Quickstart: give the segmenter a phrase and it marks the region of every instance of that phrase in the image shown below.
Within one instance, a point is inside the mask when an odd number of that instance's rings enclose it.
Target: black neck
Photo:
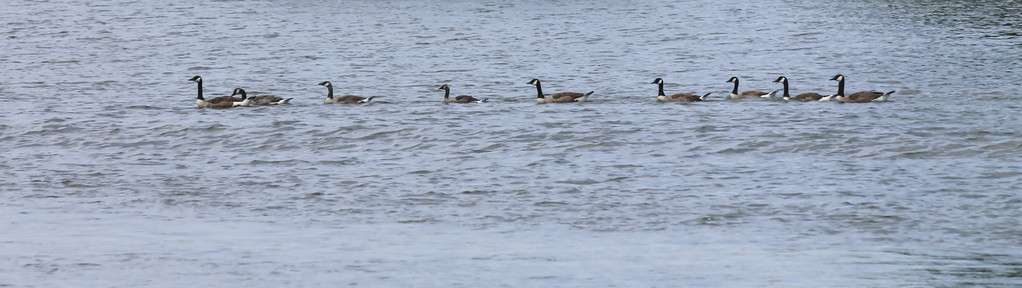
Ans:
[[[198,93],[197,100],[204,100],[203,96],[202,85],[201,79],[200,81],[196,81],[198,86]]]
[[[328,94],[327,98],[330,99],[334,99],[333,94],[333,90],[332,85],[325,86],[328,88]]]
[[[733,91],[732,89],[732,94],[738,94],[739,79],[735,79],[734,84]]]
[[[663,83],[662,81],[658,83],[659,89],[658,97],[659,96],[666,96],[663,87]]]
[[[449,97],[450,91],[449,87],[446,87],[444,88],[445,92],[444,99],[448,99]]]
[[[541,88],[541,85],[539,81],[536,81],[536,85],[538,96],[538,98],[542,99],[545,98]]]
[[[788,81],[783,81],[782,84],[783,84],[783,88],[784,92],[783,97],[790,97],[789,92],[789,85]]]
[[[838,92],[837,95],[840,96],[844,96],[844,89],[845,83],[843,77],[839,80]]]

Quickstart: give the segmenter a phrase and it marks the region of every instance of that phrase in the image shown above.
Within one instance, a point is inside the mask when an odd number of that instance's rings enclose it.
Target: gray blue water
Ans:
[[[550,1],[16,1],[0,11],[0,112],[0,248],[0,287],[1022,287],[1022,98],[1022,34],[1022,2],[1016,1]],[[732,75],[742,78],[741,90],[780,90],[776,77],[788,76],[793,92],[835,93],[834,74],[846,75],[848,91],[897,90],[888,103],[783,102],[759,99],[726,100]],[[227,95],[237,86],[254,95],[295,97],[288,106],[196,109],[194,75],[203,76],[206,97]],[[544,92],[596,91],[587,103],[536,105],[532,77],[542,79]],[[656,103],[656,77],[664,78],[668,92],[713,92],[706,103]],[[324,104],[322,81],[332,81],[337,93],[378,97],[369,105]],[[453,93],[491,99],[487,104],[443,105],[438,86],[447,83]]]

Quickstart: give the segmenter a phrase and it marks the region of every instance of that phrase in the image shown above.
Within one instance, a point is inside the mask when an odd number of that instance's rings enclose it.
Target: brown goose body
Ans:
[[[788,80],[785,76],[781,76],[772,82],[779,82],[783,84],[783,93],[782,100],[790,100],[807,102],[812,101],[818,101],[825,97],[825,96],[818,93],[808,92],[799,94],[793,97],[789,93],[789,85]]]
[[[561,103],[582,102],[586,102],[589,96],[595,92],[591,91],[587,93],[569,92],[560,92],[547,96],[543,94],[540,81],[538,79],[534,79],[527,83],[527,84],[536,86],[537,90],[537,103],[541,104],[546,103]]]
[[[664,82],[661,78],[657,78],[650,84],[658,84],[659,90],[657,98],[658,101],[673,102],[696,102],[705,100],[711,93],[706,93],[705,95],[701,96],[689,93],[677,93],[669,96],[665,94],[663,86]]]
[[[237,107],[241,105],[235,105],[232,99],[234,97],[226,96],[221,96],[202,102],[198,103],[198,107],[203,108],[228,108]]]
[[[747,98],[760,97],[770,94],[770,92],[766,92],[762,91],[754,90],[745,91],[740,93],[738,92],[739,86],[739,81],[738,77],[732,77],[725,83],[734,83],[732,91],[727,98],[732,99],[743,99]]]
[[[332,84],[328,81],[325,81],[318,84],[324,86],[328,88],[328,94],[325,103],[351,104],[360,104],[369,103],[375,96],[369,98],[352,95],[346,95],[334,98],[333,93],[333,89]]]
[[[260,96],[256,96],[251,98],[251,105],[272,105],[287,104],[293,98],[284,98],[276,96],[268,95],[264,95]]]
[[[785,100],[791,100],[807,102],[812,101],[818,101],[825,97],[824,95],[817,93],[811,92],[807,92],[805,93],[801,93],[793,97],[785,98]]]
[[[848,95],[847,99],[848,98],[853,101],[862,101],[859,99],[871,101],[870,102],[879,98],[885,94],[884,92],[870,91],[861,91]]]
[[[450,88],[448,84],[444,84],[437,90],[444,90],[445,92],[443,103],[482,103],[487,101],[489,99],[480,99],[467,95],[459,95],[453,98],[450,98]]]

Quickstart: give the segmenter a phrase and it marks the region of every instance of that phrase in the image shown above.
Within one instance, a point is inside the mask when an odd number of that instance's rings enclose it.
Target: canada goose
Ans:
[[[704,94],[706,95],[700,96],[688,93],[678,93],[668,96],[666,96],[663,88],[664,82],[661,78],[657,78],[650,84],[658,84],[659,88],[657,99],[659,101],[689,102],[704,101],[706,97],[713,92]]]
[[[847,96],[844,95],[844,86],[845,80],[843,74],[838,74],[829,80],[839,81],[838,88],[838,92],[833,99],[845,103],[855,103],[878,102],[886,102],[890,95],[896,91],[891,91],[886,93],[874,91],[860,91]]]
[[[760,91],[754,90],[744,91],[739,94],[738,90],[739,84],[739,79],[736,77],[731,77],[726,83],[734,83],[734,87],[732,91],[728,97],[730,99],[741,99],[755,97],[762,97],[771,93]]]
[[[272,105],[287,104],[293,98],[289,98],[285,99],[281,97],[269,95],[264,95],[260,96],[257,96],[250,98],[251,102],[251,105]]]
[[[562,92],[556,93],[550,96],[550,98],[546,98],[543,93],[541,87],[540,81],[537,79],[533,79],[527,84],[536,86],[538,95],[537,103],[541,104],[546,103],[556,103],[579,102],[586,102],[588,97],[595,91],[591,91],[587,93],[569,92]]]
[[[239,106],[232,100],[239,99],[229,96],[222,96],[207,100],[205,100],[203,96],[202,85],[202,78],[199,76],[195,76],[189,80],[195,82],[196,82],[198,86],[197,106],[200,108],[229,108]]]
[[[461,95],[457,96],[453,99],[449,98],[450,88],[448,84],[444,84],[437,90],[444,90],[445,92],[443,103],[482,103],[487,101],[489,99],[478,99],[468,95]]]
[[[247,93],[241,88],[235,88],[231,96],[230,96],[234,104],[234,106],[249,106],[251,101],[251,98],[247,98]],[[241,97],[240,98],[236,97],[232,97],[236,95],[241,95]]]
[[[324,86],[328,88],[328,94],[325,103],[355,104],[360,104],[369,103],[375,96],[367,98],[358,96],[351,95],[347,95],[341,96],[335,99],[333,96],[333,89],[332,85],[329,81],[325,81],[318,84],[319,85]]]
[[[825,96],[817,93],[809,92],[799,94],[793,97],[789,93],[789,84],[788,80],[785,76],[781,76],[772,82],[779,82],[783,84],[783,88],[784,92],[782,98],[784,100],[791,100],[807,102],[810,101],[818,101]]]

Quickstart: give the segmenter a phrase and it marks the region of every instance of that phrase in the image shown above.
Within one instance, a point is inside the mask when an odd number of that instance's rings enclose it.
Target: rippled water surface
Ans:
[[[239,287],[758,287],[1014,287],[1022,285],[1022,104],[1017,94],[1022,88],[1022,2],[1016,1],[638,1],[410,1],[71,1],[18,1],[0,11],[0,64],[2,175],[0,179],[0,286],[25,287]],[[835,93],[834,74],[846,74],[848,91],[897,90],[890,102],[859,104],[722,99],[731,91],[729,76],[742,77],[741,90],[782,88],[771,81],[782,74],[790,79],[792,92]],[[195,108],[195,74],[204,77],[205,96],[223,96],[238,86],[255,95],[294,97],[290,105],[219,110]],[[596,91],[587,103],[536,105],[532,77],[543,80],[545,91]],[[656,103],[653,78],[664,77],[668,92],[712,92],[709,101],[700,103]],[[320,81],[332,81],[338,93],[378,97],[369,105],[322,104],[326,91]],[[481,105],[444,105],[438,86],[450,83],[453,93],[491,99]]]

